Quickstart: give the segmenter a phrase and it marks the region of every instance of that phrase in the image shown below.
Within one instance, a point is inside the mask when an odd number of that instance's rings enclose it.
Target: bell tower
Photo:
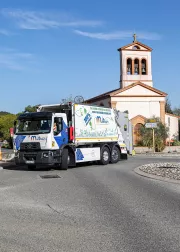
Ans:
[[[120,88],[123,88],[128,86],[134,83],[139,81],[143,83],[152,87],[153,87],[152,73],[151,58],[151,54],[152,50],[153,49],[148,46],[137,41],[137,35],[135,34],[134,33],[133,38],[134,38],[132,43],[122,47],[118,49],[118,50],[120,54]]]

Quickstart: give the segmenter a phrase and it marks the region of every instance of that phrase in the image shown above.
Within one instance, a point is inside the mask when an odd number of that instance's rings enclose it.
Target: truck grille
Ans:
[[[35,143],[29,142],[25,143],[21,143],[20,145],[20,149],[23,150],[36,150],[40,149],[40,143],[38,142],[33,142]]]
[[[24,156],[25,159],[28,160],[36,160],[37,153],[25,153]]]

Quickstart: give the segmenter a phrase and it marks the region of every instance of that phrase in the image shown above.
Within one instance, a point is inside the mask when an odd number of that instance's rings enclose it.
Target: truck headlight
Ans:
[[[48,158],[49,156],[53,156],[53,152],[49,151],[50,152],[43,153],[43,158]]]

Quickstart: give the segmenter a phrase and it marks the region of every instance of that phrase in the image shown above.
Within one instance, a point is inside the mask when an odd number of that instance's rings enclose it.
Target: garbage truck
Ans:
[[[30,170],[34,169],[39,166],[53,165],[65,170],[69,167],[76,166],[77,163],[88,162],[96,162],[102,165],[106,165],[110,163],[116,163],[121,159],[127,160],[128,156],[127,148],[121,130],[119,115],[115,109],[102,107],[93,105],[79,104],[70,103],[60,104],[42,105],[38,107],[36,112],[29,112],[21,114],[14,123],[14,130],[13,143],[15,155],[15,163],[18,165],[27,165]]]

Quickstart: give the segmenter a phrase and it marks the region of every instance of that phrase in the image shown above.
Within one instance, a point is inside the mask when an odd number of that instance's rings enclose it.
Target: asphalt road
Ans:
[[[54,252],[100,252],[115,252],[171,252],[180,252],[180,185],[163,182],[142,177],[134,173],[133,169],[141,164],[160,161],[169,161],[167,158],[163,159],[139,157],[131,157],[129,160],[120,162],[116,165],[100,166],[85,166],[63,171],[52,170],[28,171],[24,168],[20,168],[6,167],[6,169],[0,171],[0,252],[20,251],[25,252],[33,251]],[[43,179],[39,175],[47,175],[56,174],[61,178]]]

